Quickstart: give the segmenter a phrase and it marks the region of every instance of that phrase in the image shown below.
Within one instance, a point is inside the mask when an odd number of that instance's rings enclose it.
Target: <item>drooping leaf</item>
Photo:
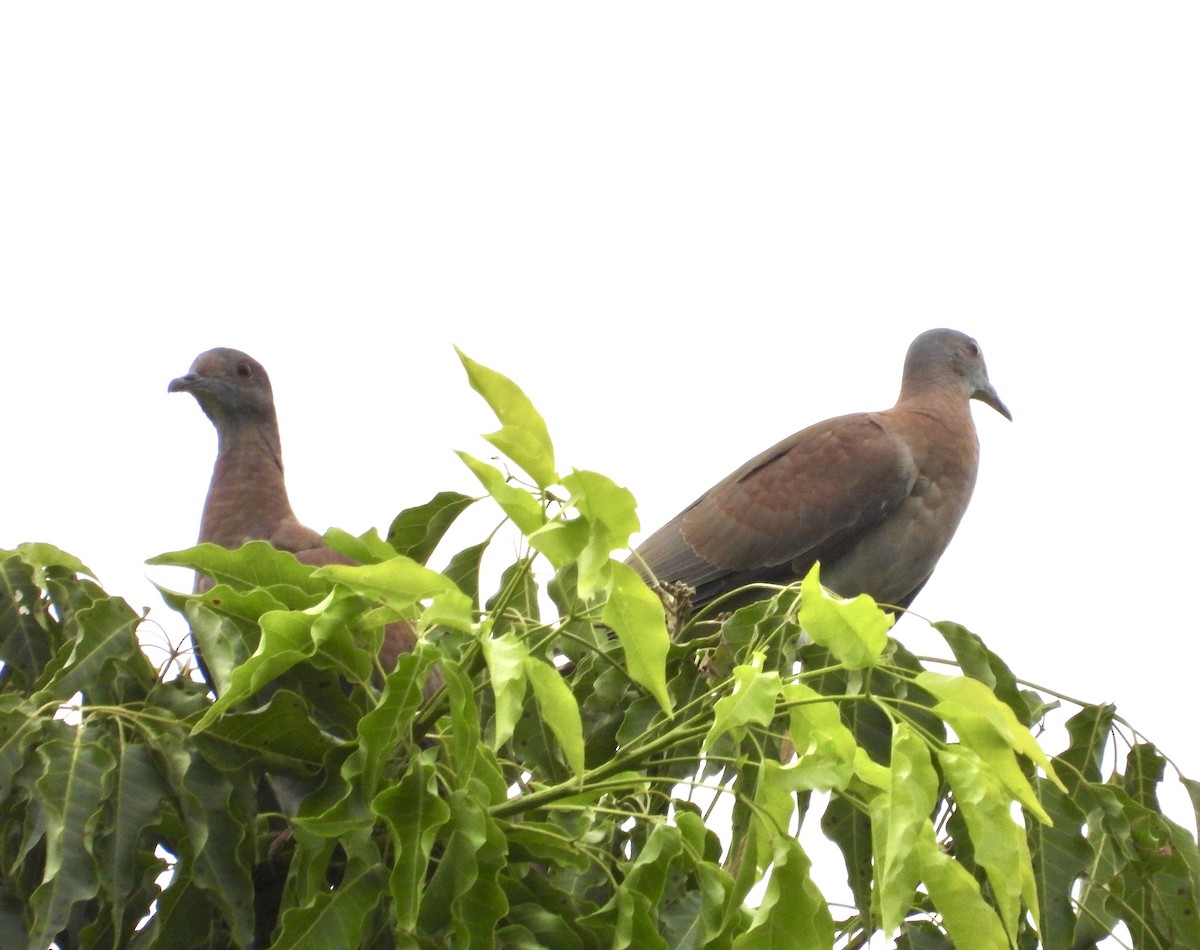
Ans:
[[[1064,781],[1072,792],[1079,790],[1080,782],[1095,783],[1101,781],[1101,771],[1104,757],[1115,716],[1115,707],[1111,705],[1096,705],[1084,707],[1067,721],[1066,728],[1070,739],[1069,748],[1055,758],[1069,768],[1062,769]]]
[[[19,676],[18,686],[25,687],[38,679],[52,655],[51,629],[57,626],[42,603],[40,590],[34,579],[34,568],[15,555],[10,555],[0,560],[0,661],[5,665],[0,674],[0,686]]]
[[[664,711],[669,712],[672,704],[667,689],[665,670],[665,662],[669,645],[662,602],[633,569],[619,562],[612,562],[611,588],[602,612],[602,621],[616,633],[624,649],[629,676],[652,694]]]
[[[985,645],[980,637],[959,624],[946,621],[931,624],[943,637],[953,652],[964,674],[979,680],[994,690],[997,696],[1011,708],[1023,725],[1028,726],[1033,725],[1034,717],[1013,673],[1005,662]]]
[[[844,860],[846,872],[846,881],[854,898],[856,906],[869,923],[872,915],[871,888],[873,874],[872,853],[872,828],[869,816],[846,795],[833,794],[822,816],[821,827],[825,835],[838,846]],[[874,929],[868,925],[868,932]]]
[[[400,656],[393,671],[386,677],[383,692],[376,705],[357,721],[356,740],[337,764],[337,778],[331,777],[320,795],[305,803],[305,808],[295,821],[310,831],[332,837],[354,833],[368,833],[373,823],[367,804],[382,788],[385,763],[403,751],[411,751],[417,742],[411,731],[414,717],[424,698],[423,686],[438,655],[436,649],[423,645],[414,651]]]
[[[968,748],[953,745],[938,751],[937,759],[953,790],[955,804],[965,819],[970,835],[975,861],[985,869],[1001,921],[1009,934],[1016,934],[1023,901],[1036,918],[1038,897],[1025,832],[1012,818],[1010,797],[1007,790],[979,757]]]
[[[897,722],[893,732],[889,786],[886,794],[877,794],[870,803],[878,910],[883,930],[889,933],[897,928],[908,912],[916,886],[922,877],[921,850],[928,844],[936,848],[929,820],[937,796],[938,778],[931,761],[929,747],[903,722]]]
[[[496,708],[491,746],[496,750],[509,740],[522,713],[528,679],[525,663],[529,655],[528,648],[516,634],[508,633],[500,636],[483,638],[480,642],[481,650],[488,668]]]
[[[773,866],[765,893],[749,930],[734,941],[734,950],[781,950],[785,947],[797,950],[829,950],[834,944],[834,926],[828,905],[810,876],[811,862],[797,840],[786,836],[775,838]]]
[[[584,755],[583,726],[578,704],[559,672],[550,665],[528,656],[524,662],[524,670],[531,686],[542,719],[551,729],[570,768],[577,777],[582,778],[585,766]]]
[[[1051,781],[1061,784],[1046,754],[1026,727],[1022,725],[1010,707],[1000,702],[988,688],[978,681],[965,677],[923,672],[916,677],[917,684],[938,698],[939,702],[934,710],[952,727],[962,743],[988,762],[989,766],[1024,807],[1043,820],[1049,820],[1016,762],[1011,756],[1014,752],[1024,755],[1044,770]]]
[[[930,822],[926,819],[924,832],[916,836],[914,858],[919,864],[919,873],[955,947],[970,948],[974,950],[1009,950],[1009,939],[1000,920],[981,894],[979,884],[969,872],[938,847]]]

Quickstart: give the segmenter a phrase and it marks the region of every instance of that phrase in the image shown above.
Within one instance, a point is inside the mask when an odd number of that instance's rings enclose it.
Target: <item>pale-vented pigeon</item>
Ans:
[[[649,579],[695,587],[693,606],[698,609],[720,595],[752,582],[788,584],[804,576],[818,560],[823,584],[845,597],[868,593],[879,603],[905,609],[928,580],[965,513],[976,479],[980,447],[968,401],[978,399],[1012,420],[990,381],[978,343],[964,334],[947,328],[923,332],[908,348],[898,402],[890,410],[836,417],[801,430],[741,466],[644,541],[629,561]]]
[[[299,522],[292,510],[285,485],[279,432],[270,381],[262,365],[240,350],[219,347],[198,355],[187,374],[169,382],[168,392],[191,392],[215,427],[218,439],[217,457],[204,506],[198,540],[236,549],[249,540],[266,540],[279,549],[293,553],[302,563],[313,565],[354,563],[323,544],[321,534]],[[388,625],[379,659],[385,672],[394,668],[398,654],[412,650],[414,643],[411,627],[402,622]],[[194,591],[202,593],[213,587],[210,578],[197,574]]]

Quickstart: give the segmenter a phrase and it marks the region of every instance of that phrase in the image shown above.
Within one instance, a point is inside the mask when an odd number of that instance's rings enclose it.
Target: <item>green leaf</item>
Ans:
[[[682,852],[682,835],[677,827],[658,824],[651,830],[644,846],[633,858],[626,875],[607,904],[584,921],[592,926],[605,921],[613,925],[612,947],[616,950],[627,948],[637,950],[666,949],[666,944],[658,930],[657,910],[661,903],[668,877]]]
[[[329,528],[321,539],[328,548],[343,555],[360,564],[374,564],[394,558],[397,552],[392,546],[379,537],[376,529],[372,528],[358,537],[338,528]]]
[[[108,801],[110,809],[96,847],[97,860],[104,871],[99,881],[111,909],[109,918],[114,932],[119,934],[127,927],[130,910],[134,915],[134,922],[148,910],[152,895],[146,893],[141,901],[136,900],[141,882],[146,876],[145,869],[148,863],[152,873],[165,871],[165,862],[157,858],[149,859],[157,842],[151,831],[168,810],[169,790],[152,749],[143,744],[122,743]]]
[[[483,555],[488,547],[488,542],[484,541],[477,545],[473,545],[458,552],[452,557],[442,573],[460,589],[469,595],[473,606],[477,608],[479,603],[479,574]]]
[[[51,632],[58,625],[53,622],[34,577],[34,568],[13,554],[0,561],[0,660],[4,665],[0,683],[9,682],[19,673],[19,685],[23,687],[38,679],[52,655],[53,643]]]
[[[290,909],[282,915],[280,937],[271,945],[274,950],[325,950],[330,947],[356,947],[360,945],[365,928],[384,891],[386,879],[384,869],[375,863],[352,860],[337,886],[306,907]]]
[[[1108,704],[1084,707],[1067,721],[1066,728],[1070,739],[1069,748],[1055,758],[1069,767],[1062,769],[1069,791],[1077,792],[1080,781],[1091,783],[1101,782],[1104,755],[1112,729],[1116,711],[1114,706]]]
[[[399,656],[395,668],[385,679],[383,692],[376,706],[358,720],[356,732],[356,742],[338,766],[338,781],[327,783],[322,794],[307,801],[295,822],[310,831],[330,837],[355,832],[367,833],[373,823],[365,804],[381,790],[386,763],[400,752],[410,750],[417,740],[411,734],[414,717],[423,700],[423,685],[438,657],[437,649],[423,645],[412,652]]]
[[[316,651],[313,634],[313,627],[319,610],[302,611],[271,611],[261,618],[262,636],[255,653],[243,663],[232,670],[228,687],[209,708],[193,728],[193,734],[203,731],[233,706],[254,696],[266,686],[295,665],[312,657]]]
[[[448,724],[443,727],[442,741],[446,754],[441,766],[447,768],[452,778],[448,779],[453,788],[462,789],[473,788],[472,780],[479,781],[479,787],[488,790],[488,804],[494,804],[506,800],[507,788],[494,754],[481,740],[481,718],[474,696],[473,684],[458,665],[452,661],[443,661],[442,668],[448,700]]]
[[[71,638],[70,652],[61,667],[47,667],[47,673],[35,685],[34,703],[69,700],[76,692],[83,692],[90,701],[97,703],[120,702],[122,697],[118,685],[122,677],[136,684],[135,692],[139,698],[152,686],[157,677],[141,650],[136,634],[141,618],[121,599],[104,597],[77,611],[65,624],[65,633]]]
[[[15,552],[24,562],[39,571],[51,568],[59,568],[71,575],[85,575],[96,579],[96,574],[85,565],[76,557],[51,544],[40,542],[26,542],[17,545]]]
[[[45,817],[45,856],[41,882],[30,899],[33,923],[30,946],[50,946],[59,931],[64,929],[76,906],[92,899],[99,889],[99,867],[92,845],[104,819],[103,805],[114,777],[117,764],[108,746],[93,729],[74,728],[69,739],[52,739],[40,745],[37,751],[43,769],[37,781],[38,807]]]
[[[252,907],[248,897],[253,891],[250,869],[253,857],[252,818],[258,773],[222,773],[198,756],[182,735],[172,731],[149,734],[148,739],[159,755],[182,818],[186,834],[176,845],[180,863],[175,872],[195,882],[220,911],[231,930],[234,941],[247,946],[253,941],[254,925]]]
[[[283,585],[298,588],[306,593],[324,596],[328,591],[320,582],[313,579],[311,567],[301,564],[293,554],[279,550],[265,540],[254,540],[233,551],[211,543],[205,543],[180,551],[161,554],[148,560],[147,564],[185,567],[194,569],[210,577],[216,583],[226,583],[238,588]]]
[[[846,870],[846,880],[854,899],[855,905],[866,920],[871,920],[871,887],[873,875],[872,830],[869,816],[851,799],[844,795],[832,794],[821,819],[821,829],[827,837],[836,844],[842,854]],[[867,926],[868,932],[874,928]]]
[[[791,766],[785,766],[772,759],[764,759],[758,768],[754,786],[754,808],[750,811],[752,828],[751,841],[755,863],[758,868],[765,870],[773,859],[776,838],[789,835],[792,818],[797,809],[795,794],[799,787],[796,781],[798,775]]]
[[[554,735],[572,772],[581,779],[585,769],[583,729],[579,706],[558,670],[551,665],[527,656],[523,665],[538,705],[542,720],[548,724]]]
[[[499,874],[504,865],[505,838],[498,825],[479,804],[482,790],[469,788],[473,781],[466,787],[460,787],[451,793],[448,802],[452,814],[447,827],[450,831],[442,857],[428,884],[425,898],[421,903],[419,926],[422,931],[434,934],[445,932],[447,936],[442,945],[458,947],[491,947],[493,929],[509,906],[499,882]]]
[[[502,424],[502,429],[483,437],[524,470],[543,490],[558,481],[555,468],[553,447],[544,420],[517,384],[507,377],[472,360],[456,347],[456,351],[466,370],[471,386],[483,397]]]
[[[436,494],[429,502],[400,512],[391,523],[386,540],[399,554],[405,555],[424,565],[451,524],[478,499],[453,491],[443,491]]]
[[[670,713],[672,704],[667,689],[665,663],[669,645],[662,602],[633,569],[623,563],[613,562],[609,594],[602,611],[602,622],[613,629],[624,648],[628,672],[632,679],[650,692],[665,712]]]
[[[812,640],[831,651],[838,661],[852,669],[861,669],[873,665],[878,661],[887,642],[887,633],[894,622],[894,616],[880,609],[871,597],[864,594],[851,599],[838,598],[820,585],[819,564],[815,564],[801,583],[801,603],[798,622]]]
[[[328,579],[368,599],[381,601],[400,614],[410,619],[416,617],[424,625],[443,624],[469,633],[474,627],[473,606],[470,599],[448,578],[406,557],[398,555],[385,562],[361,566],[329,565],[316,570],[316,576]],[[422,604],[425,608],[417,614]]]
[[[372,803],[373,810],[387,821],[395,844],[396,858],[390,875],[389,884],[395,907],[396,922],[400,930],[409,931],[415,926],[428,874],[429,863],[435,847],[438,830],[450,820],[450,807],[439,797],[434,763],[417,758],[398,784],[385,789],[377,795]]]
[[[273,772],[311,779],[315,777],[326,755],[336,743],[333,737],[321,730],[312,719],[301,696],[287,689],[281,689],[272,694],[266,706],[243,713],[228,713],[215,719],[197,739],[210,758],[230,770],[257,766]]]
[[[833,946],[834,926],[827,903],[810,877],[811,862],[797,841],[784,835],[775,839],[774,846],[773,868],[761,903],[754,914],[750,929],[735,940],[732,947],[736,950],[827,950]]]
[[[1180,775],[1179,780],[1187,792],[1191,803],[1197,827],[1200,831],[1200,782]]]
[[[1127,756],[1127,767],[1123,785],[1133,800],[1146,809],[1155,812],[1160,810],[1157,794],[1157,787],[1162,781],[1166,764],[1166,760],[1151,743],[1137,743],[1130,750]]]
[[[752,723],[763,726],[769,726],[775,716],[776,702],[782,691],[782,683],[779,673],[775,671],[764,673],[762,669],[764,654],[756,653],[749,664],[739,665],[733,671],[734,684],[731,693],[717,700],[714,709],[715,714],[704,744],[704,749],[709,749],[718,738],[725,733]]]
[[[1029,705],[1021,691],[1014,675],[1002,659],[989,649],[980,637],[959,624],[946,621],[931,624],[943,637],[953,652],[964,674],[979,680],[992,689],[998,698],[1009,705],[1023,725],[1030,726],[1033,722]]]
[[[1069,795],[1047,780],[1037,777],[1034,781],[1039,800],[1054,824],[1048,825],[1029,816],[1025,823],[1038,899],[1038,930],[1046,947],[1070,946],[1076,926],[1076,917],[1073,905],[1075,883],[1092,865],[1093,849],[1080,831],[1085,819],[1077,804]]]

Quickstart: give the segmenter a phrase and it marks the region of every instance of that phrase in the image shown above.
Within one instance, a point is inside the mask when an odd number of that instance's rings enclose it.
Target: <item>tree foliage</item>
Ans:
[[[362,564],[311,569],[260,541],[231,552],[205,544],[153,560],[208,572],[218,583],[200,597],[163,590],[166,603],[186,617],[211,681],[190,676],[186,650],[152,664],[151,623],[101,588],[79,560],[47,544],[23,544],[0,558],[0,929],[10,947],[143,947],[672,948],[726,950],[855,947],[881,931],[903,948],[1087,948],[1122,925],[1137,948],[1200,946],[1200,857],[1193,834],[1165,816],[1156,798],[1168,761],[1105,706],[1081,705],[1066,723],[1067,747],[1050,757],[1031,733],[1058,704],[1022,685],[981,639],[955,623],[935,624],[955,662],[932,669],[888,635],[893,617],[864,596],[846,602],[821,588],[818,573],[729,614],[717,604],[690,617],[686,590],[652,591],[618,558],[638,526],[632,494],[596,472],[559,473],[545,423],[513,381],[462,356],[470,380],[502,425],[486,438],[520,474],[460,452],[485,491],[479,500],[449,491],[396,517],[386,537],[330,532],[326,541]],[[474,504],[496,504],[498,532],[450,557],[441,572],[425,565],[450,525]],[[414,624],[420,645],[386,673],[375,659],[385,625],[402,617]],[[814,868],[804,842],[819,829],[841,850],[843,868]],[[519,534],[514,561],[494,579],[481,565],[486,551],[511,548],[503,524]],[[843,877],[854,906],[839,910],[825,893]]]

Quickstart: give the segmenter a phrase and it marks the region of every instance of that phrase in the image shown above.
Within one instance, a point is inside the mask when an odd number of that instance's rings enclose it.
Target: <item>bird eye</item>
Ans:
[[[977,343],[972,340],[967,343],[966,350],[969,356],[973,358],[978,358],[980,354],[980,349]]]
[[[237,376],[242,379],[248,379],[254,374],[249,364],[245,362],[241,362],[237,364],[235,371]]]

